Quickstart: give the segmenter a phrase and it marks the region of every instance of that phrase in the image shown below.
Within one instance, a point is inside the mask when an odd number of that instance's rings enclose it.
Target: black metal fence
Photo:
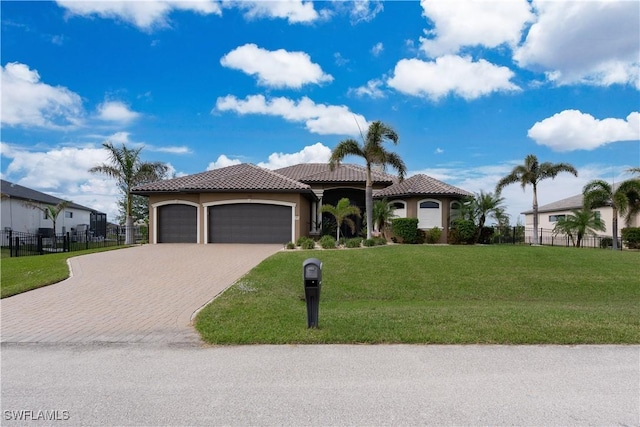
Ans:
[[[571,247],[576,245],[577,241],[577,237],[564,234],[556,234],[550,229],[541,229],[538,230],[538,242],[540,245],[551,246],[558,246]],[[612,236],[604,236],[584,235],[581,240],[580,247],[587,248],[594,248],[611,249],[613,244],[613,240]],[[533,244],[534,240],[533,236],[534,232],[533,228],[525,228],[525,239],[523,243],[528,244]],[[622,250],[623,246],[622,239],[618,236],[618,248]]]
[[[29,233],[6,230],[1,234],[1,243],[2,251],[8,251],[10,257],[38,255],[43,255],[52,253],[67,252],[122,245],[126,244],[126,226],[108,226],[106,236],[95,236],[93,231],[88,229],[81,232],[55,234],[51,233]],[[133,226],[134,243],[145,243],[147,238],[146,227]]]

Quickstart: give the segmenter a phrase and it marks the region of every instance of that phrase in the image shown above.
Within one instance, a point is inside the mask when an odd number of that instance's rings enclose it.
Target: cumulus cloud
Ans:
[[[490,48],[494,48],[504,44],[514,47],[519,43],[522,30],[526,23],[533,21],[534,17],[527,0],[496,1],[458,0],[454,1],[446,0],[421,0],[423,15],[433,22],[434,30],[425,31],[426,37],[420,37],[421,49],[432,57],[458,53],[461,47],[468,46],[482,46]]]
[[[301,151],[294,153],[272,153],[269,157],[267,162],[261,162],[257,165],[269,169],[276,169],[303,163],[327,163],[331,155],[331,149],[319,142],[313,145],[304,147]]]
[[[290,23],[309,23],[327,16],[325,12],[318,13],[314,8],[313,2],[309,1],[293,0],[265,1],[259,1],[242,0],[236,1],[223,2],[225,7],[236,7],[245,11],[245,18],[249,19],[266,18],[280,18],[285,19]]]
[[[378,56],[383,52],[384,48],[384,46],[382,42],[378,42],[372,47],[371,52],[373,55],[377,57]]]
[[[104,121],[117,122],[123,124],[125,124],[134,120],[140,116],[140,114],[131,110],[125,103],[118,101],[107,101],[97,106],[97,118]]]
[[[81,125],[84,113],[81,97],[67,88],[59,86],[55,87],[42,82],[38,72],[21,63],[13,62],[1,68],[1,122],[6,125],[13,126],[31,126],[49,128],[66,128]]]
[[[239,164],[243,163],[238,159],[232,159],[223,154],[221,155],[220,155],[216,161],[212,162],[210,162],[206,170],[212,170],[216,169],[230,166]]]
[[[383,98],[385,95],[381,88],[384,83],[382,80],[377,79],[373,79],[368,81],[366,85],[353,89],[349,89],[349,93],[359,97]]]
[[[640,8],[637,1],[533,1],[539,19],[531,28],[522,46],[515,51],[514,58],[519,66],[545,72],[548,79],[560,85],[582,83],[604,86],[615,84],[628,84],[640,89],[640,63],[638,55],[640,48]]]
[[[393,76],[386,81],[389,86],[403,93],[414,96],[426,97],[435,101],[450,94],[459,96],[467,100],[471,100],[497,92],[509,92],[521,90],[518,86],[510,81],[515,75],[509,68],[492,64],[482,59],[476,62],[468,57],[448,55],[438,58],[432,62],[427,62],[417,59],[403,59],[396,64]]]
[[[169,23],[168,16],[175,10],[189,11],[201,14],[221,14],[220,4],[216,1],[208,0],[149,0],[141,1],[133,0],[111,1],[88,1],[66,0],[57,0],[57,4],[66,9],[68,14],[86,17],[93,16],[116,19],[129,23],[143,30],[148,31],[158,28],[167,27]]]
[[[332,81],[333,77],[323,72],[319,65],[312,62],[309,55],[304,52],[289,52],[283,49],[272,51],[261,48],[254,44],[246,44],[231,51],[221,58],[220,62],[222,66],[240,70],[252,76],[257,76],[259,84],[272,87],[281,88],[287,87],[294,88],[299,88],[306,84],[319,84]]]
[[[595,118],[591,115],[577,110],[565,110],[534,124],[528,131],[528,136],[538,144],[548,146],[553,150],[561,152],[577,150],[592,150],[609,143],[620,141],[633,141],[640,140],[640,112],[633,112],[624,119],[608,118],[600,120]]]
[[[233,111],[240,115],[253,114],[279,116],[290,122],[303,122],[309,132],[325,135],[329,134],[344,135],[359,135],[358,125],[364,130],[368,125],[364,117],[351,112],[348,107],[342,105],[338,106],[334,105],[317,104],[306,96],[297,101],[283,97],[279,97],[268,100],[262,95],[251,95],[242,100],[232,95],[228,95],[217,99],[215,110],[220,111]]]

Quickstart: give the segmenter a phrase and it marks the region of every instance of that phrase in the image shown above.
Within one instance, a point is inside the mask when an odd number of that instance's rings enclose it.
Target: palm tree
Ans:
[[[554,234],[563,233],[569,235],[575,247],[581,247],[582,238],[587,234],[591,234],[595,235],[597,231],[607,231],[604,223],[596,212],[587,207],[580,209],[572,210],[572,214],[567,215],[566,217],[558,220],[554,228]],[[576,239],[574,242],[574,235]]]
[[[340,142],[333,150],[329,162],[330,170],[334,170],[346,156],[353,155],[361,157],[365,160],[366,166],[365,204],[367,231],[367,239],[370,239],[372,235],[373,215],[373,186],[371,173],[373,165],[377,165],[382,166],[383,170],[389,165],[398,171],[399,180],[402,181],[406,173],[406,166],[400,157],[395,153],[385,150],[381,143],[389,141],[397,145],[399,137],[395,131],[389,126],[379,121],[374,121],[368,128],[366,136],[362,136],[364,144],[360,145],[355,139],[347,139]]]
[[[396,217],[394,210],[393,203],[388,202],[386,198],[380,200],[376,200],[373,205],[373,211],[372,216],[374,224],[374,230],[383,233],[383,234],[391,220]]]
[[[611,206],[613,213],[612,224],[613,250],[618,250],[618,214],[624,215],[628,225],[632,217],[640,211],[640,180],[636,179],[630,179],[620,183],[616,188],[610,184],[603,180],[595,180],[587,183],[583,189],[584,206],[591,209],[604,206]]]
[[[345,223],[349,226],[352,232],[355,232],[355,222],[348,216],[355,215],[359,217],[361,216],[360,210],[357,206],[353,206],[348,198],[342,198],[335,206],[328,204],[324,204],[321,208],[321,212],[327,212],[335,218],[337,226],[337,233],[336,240],[338,241],[340,237],[340,228]]]
[[[476,236],[476,242],[477,244],[481,236],[484,225],[488,216],[492,217],[498,221],[501,216],[504,215],[504,206],[501,204],[504,202],[504,198],[497,193],[495,194],[490,192],[486,193],[481,190],[480,192],[475,194],[470,203],[473,214],[478,223],[478,228]]]
[[[53,244],[54,250],[57,246],[56,231],[56,224],[58,215],[72,203],[69,201],[62,201],[55,205],[56,206],[50,205],[41,206],[37,203],[32,201],[28,201],[23,203],[28,207],[42,211],[47,218],[52,220],[53,226]]]
[[[133,244],[133,221],[132,214],[133,196],[131,193],[132,188],[137,185],[162,179],[168,171],[167,165],[160,162],[143,162],[140,158],[140,154],[142,147],[135,149],[129,149],[124,144],[120,147],[115,147],[111,142],[107,142],[102,145],[109,153],[109,157],[111,164],[102,164],[91,168],[88,172],[95,173],[101,173],[115,179],[125,198],[126,231],[125,244]]]
[[[537,186],[540,181],[549,178],[553,179],[561,172],[568,172],[577,177],[577,170],[571,165],[567,163],[555,163],[548,162],[540,163],[535,155],[531,154],[526,156],[524,164],[514,167],[510,174],[501,179],[496,186],[496,193],[500,194],[503,188],[514,183],[519,183],[524,190],[529,183],[533,188],[533,207],[534,230],[533,234],[534,238],[534,244],[538,244],[538,213]]]

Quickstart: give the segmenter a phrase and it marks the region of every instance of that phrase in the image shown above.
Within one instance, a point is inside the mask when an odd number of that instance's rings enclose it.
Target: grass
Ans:
[[[568,248],[516,246],[455,246],[397,245],[360,250],[281,252],[266,260],[199,313],[195,325],[205,341],[215,344],[354,343],[418,343],[555,344],[640,343],[640,253]],[[303,259],[317,257],[323,261],[323,285],[320,298],[319,329],[307,329],[301,267]]]
[[[69,269],[66,260],[72,257],[98,252],[123,248],[128,246],[112,246],[86,250],[43,255],[39,255],[8,258],[2,258],[1,265],[0,298],[4,298],[34,289],[59,282],[69,277]]]

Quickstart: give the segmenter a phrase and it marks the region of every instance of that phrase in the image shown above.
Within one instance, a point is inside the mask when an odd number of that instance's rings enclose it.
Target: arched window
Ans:
[[[407,218],[406,202],[399,200],[395,200],[397,201],[391,201],[390,204],[393,210],[394,216],[396,218]]]
[[[439,201],[431,199],[418,201],[418,220],[419,218],[418,228],[423,229],[430,229],[434,227],[438,227],[442,228],[442,219],[441,204]]]
[[[454,220],[455,220],[461,216],[461,212],[462,204],[458,201],[451,201],[450,203],[449,222],[450,226],[452,224]]]

